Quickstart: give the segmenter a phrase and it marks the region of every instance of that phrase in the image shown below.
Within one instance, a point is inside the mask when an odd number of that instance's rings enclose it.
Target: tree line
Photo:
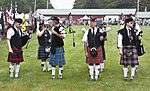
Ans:
[[[11,5],[11,1],[12,1],[13,7],[15,7],[15,3],[16,1],[17,8],[17,12],[20,13],[29,13],[30,11],[34,11],[35,0],[5,0],[0,0],[0,7],[1,9],[5,9],[6,7],[10,7]],[[36,0],[36,9],[46,9],[47,7],[47,0]],[[52,8],[52,6],[49,2],[49,7],[47,8]]]
[[[102,9],[117,8],[137,8],[137,2],[138,0],[81,0],[76,0],[74,5],[74,9]],[[14,6],[14,1],[16,1],[17,7],[17,11],[21,13],[27,13],[31,11],[32,10],[33,12],[34,8],[35,0],[7,0],[0,0],[0,8],[3,9],[7,7],[10,7],[11,5],[11,1],[12,1],[12,2]],[[149,12],[150,10],[150,0],[139,0],[140,1],[139,3],[140,7],[139,6],[140,11],[144,11],[146,8]],[[36,0],[37,1],[36,6],[37,9],[46,9],[47,7],[47,0]],[[49,2],[49,7],[47,8],[51,9],[53,8],[51,4]],[[48,0],[49,1],[51,0]]]
[[[76,0],[74,6],[75,9],[80,9],[84,8],[89,9],[103,9],[118,8],[137,8],[137,2],[138,0]],[[144,11],[146,8],[149,12],[150,10],[150,0],[139,0],[139,8],[140,11]]]

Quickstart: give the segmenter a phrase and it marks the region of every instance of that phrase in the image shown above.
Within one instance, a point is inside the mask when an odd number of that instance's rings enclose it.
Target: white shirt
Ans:
[[[11,39],[11,38],[15,33],[14,29],[13,28],[9,28],[7,32],[7,39]],[[19,30],[19,35],[21,35],[21,31],[15,26],[14,27],[18,32]]]
[[[118,43],[118,47],[122,48],[123,46],[122,41],[123,37],[119,32],[117,39],[118,37],[117,41],[118,39],[117,43],[118,41],[117,45]],[[130,30],[131,29],[127,28],[126,27],[127,31],[128,36],[129,36],[129,32]]]

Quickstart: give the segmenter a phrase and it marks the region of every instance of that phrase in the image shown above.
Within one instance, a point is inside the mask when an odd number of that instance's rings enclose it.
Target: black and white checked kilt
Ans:
[[[38,53],[38,59],[45,60],[49,57],[50,52],[47,52],[45,51],[45,47],[43,46],[39,46]]]
[[[138,58],[138,54],[136,48],[137,47],[131,46],[124,46],[123,49],[123,54],[120,59],[120,64],[123,65],[139,65]],[[128,50],[132,51],[132,55],[128,57],[127,55],[126,57],[127,53]]]

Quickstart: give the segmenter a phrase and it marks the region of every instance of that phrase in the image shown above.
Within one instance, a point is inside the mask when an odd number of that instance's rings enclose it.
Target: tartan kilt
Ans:
[[[136,47],[132,46],[124,46],[123,49],[123,54],[120,58],[120,65],[139,65],[138,57],[138,53],[137,52]],[[127,56],[127,52],[129,49],[132,53],[132,55],[131,56]]]
[[[38,59],[45,60],[49,57],[50,52],[47,52],[45,51],[45,47],[43,46],[39,46],[38,51]]]
[[[54,54],[50,52],[50,57],[49,64],[56,66],[59,65],[60,66],[64,66],[62,65],[66,64],[64,54],[64,48],[62,47],[58,47],[57,49],[56,47],[56,52]]]
[[[23,57],[23,53],[22,48],[16,48],[12,49],[13,51],[13,53],[9,52],[8,55],[8,57],[7,61],[13,63],[19,63],[24,61]]]
[[[93,57],[92,56],[90,53],[91,48],[88,47],[87,49],[88,53],[88,57],[86,57],[86,63],[91,64],[98,64],[103,63],[103,56],[102,49],[103,48],[99,47],[95,50],[97,51],[97,56],[95,58]]]

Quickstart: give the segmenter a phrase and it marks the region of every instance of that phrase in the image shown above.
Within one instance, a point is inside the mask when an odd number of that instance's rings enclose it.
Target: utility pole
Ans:
[[[11,11],[13,8],[13,4],[12,0],[11,1]]]
[[[11,0],[12,4],[12,12],[14,16],[13,17],[15,20],[15,12],[16,14],[15,7],[15,0]]]
[[[144,12],[147,12],[147,6],[145,6],[145,8]]]
[[[34,6],[34,13],[36,10],[36,0],[34,2],[35,5]]]
[[[17,7],[18,9],[17,3],[15,0],[15,13],[17,13]]]
[[[139,12],[140,8],[140,0],[137,0],[137,12]]]
[[[49,0],[47,0],[47,10],[49,6]]]

